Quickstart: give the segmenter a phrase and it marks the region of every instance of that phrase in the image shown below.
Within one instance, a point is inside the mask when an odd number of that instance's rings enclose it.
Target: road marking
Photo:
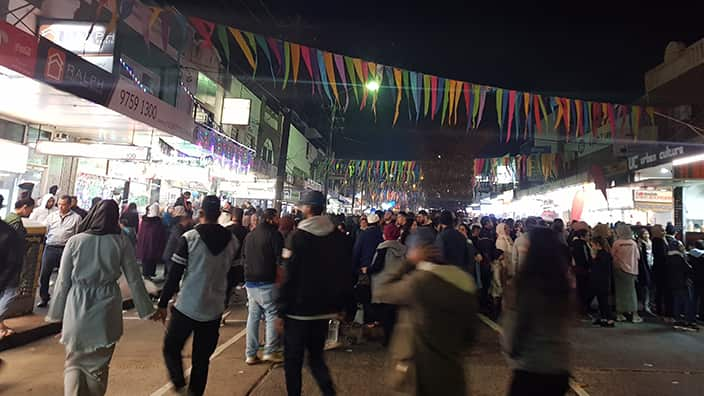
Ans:
[[[245,328],[225,342],[217,347],[211,356],[210,361],[214,360],[216,358],[235,343],[246,335],[246,328]],[[173,384],[169,382],[151,394],[151,396],[162,396],[164,395],[173,388]],[[184,376],[187,380],[189,378],[191,371],[191,367],[190,367],[184,371]]]
[[[502,327],[492,320],[486,316],[482,314],[478,314],[479,319],[485,324],[500,335],[503,335],[503,331]],[[573,392],[578,396],[590,396],[588,392],[578,383],[571,377],[570,377],[569,381],[569,385]]]

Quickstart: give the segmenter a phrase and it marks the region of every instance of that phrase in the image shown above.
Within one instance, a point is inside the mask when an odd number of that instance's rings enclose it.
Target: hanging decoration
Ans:
[[[499,176],[498,167],[503,166],[511,176],[513,181],[516,182],[527,180],[538,180],[546,182],[555,179],[559,178],[562,168],[562,158],[560,154],[552,153],[545,153],[541,154],[530,154],[506,155],[502,157],[494,158],[476,158],[473,163],[474,179],[475,184],[479,181],[486,182],[494,184],[499,183]]]
[[[415,161],[384,161],[362,160],[343,160],[337,159],[328,162],[326,171],[339,176],[347,180],[356,179],[371,185],[382,183],[399,188],[405,185],[416,183],[423,179],[423,174],[420,165]]]
[[[203,125],[197,124],[194,132],[196,145],[212,153],[219,160],[221,166],[243,173],[248,172],[252,165],[254,160],[254,151],[215,130]]]

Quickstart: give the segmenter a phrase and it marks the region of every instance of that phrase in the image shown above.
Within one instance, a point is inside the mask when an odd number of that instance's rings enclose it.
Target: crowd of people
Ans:
[[[77,210],[70,196],[55,197],[56,190],[43,198],[37,209],[32,199],[20,199],[0,227],[0,246],[22,246],[25,232],[21,219],[39,213],[47,231],[40,278],[40,306],[49,306],[47,319],[64,322],[61,341],[66,346],[65,395],[102,395],[106,392],[109,363],[122,333],[122,299],[117,281],[123,273],[140,317],[168,323],[163,348],[165,365],[176,391],[197,396],[205,393],[210,358],[217,345],[219,329],[235,287],[242,286],[247,294],[248,319],[244,361],[248,364],[283,363],[288,395],[300,395],[304,354],[322,394],[333,395],[336,391],[322,352],[332,324],[338,321],[379,329],[393,363],[389,384],[397,391],[420,395],[465,393],[464,361],[478,324],[477,312],[503,322],[502,346],[513,373],[509,395],[562,395],[567,391],[570,368],[569,333],[574,311],[597,326],[612,327],[619,321],[643,322],[642,316],[658,316],[679,330],[697,331],[697,316],[704,319],[704,240],[687,252],[671,226],[589,225],[583,222],[544,221],[536,216],[518,220],[483,217],[469,220],[449,211],[409,213],[379,210],[362,216],[324,214],[325,198],[319,191],[305,191],[295,213],[283,215],[272,209],[260,210],[247,204],[240,208],[211,195],[193,204],[186,192],[164,210],[155,201],[141,216],[135,204],[120,205],[112,200],[95,200],[90,211]],[[0,272],[0,320],[16,291],[24,248],[7,250]],[[163,264],[163,287],[156,307],[147,293],[143,279],[157,280],[156,271]],[[192,371],[187,384],[182,365],[182,351],[188,338],[192,337]],[[264,349],[260,356],[259,324],[265,321]],[[59,268],[52,296],[48,289],[53,268]],[[12,332],[0,322],[0,338]]]

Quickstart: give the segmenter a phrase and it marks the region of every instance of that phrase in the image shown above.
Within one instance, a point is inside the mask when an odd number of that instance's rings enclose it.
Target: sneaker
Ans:
[[[245,362],[246,362],[247,365],[255,365],[261,363],[261,360],[256,356],[250,356],[252,357],[247,357]]]
[[[607,320],[609,321],[605,321],[602,323],[602,327],[609,328],[614,328],[615,326],[615,322],[612,320]]]
[[[618,314],[616,318],[616,321],[621,322],[626,322],[627,320],[625,316],[621,314]]]
[[[643,323],[643,320],[639,315],[634,313],[633,315],[632,322],[633,323]]]
[[[263,357],[263,361],[271,363],[281,363],[284,361],[283,354],[279,352],[275,352],[277,353],[269,354],[265,354]]]
[[[48,306],[49,301],[47,300],[42,300],[37,304],[37,308],[44,308]]]
[[[698,325],[694,323],[691,323],[687,325],[688,328],[694,331],[699,331],[699,327]]]

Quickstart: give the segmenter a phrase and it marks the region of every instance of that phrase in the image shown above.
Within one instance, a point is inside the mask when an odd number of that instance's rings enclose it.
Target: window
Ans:
[[[306,160],[310,160],[311,155],[310,154],[311,145],[310,144],[307,140],[306,142],[306,152],[305,156]]]
[[[267,139],[264,143],[262,147],[262,159],[266,162],[270,164],[274,164],[274,160],[273,145],[271,139]]]
[[[24,137],[25,127],[24,125],[1,119],[0,120],[0,139],[4,139],[12,141],[19,143],[24,143]]]

